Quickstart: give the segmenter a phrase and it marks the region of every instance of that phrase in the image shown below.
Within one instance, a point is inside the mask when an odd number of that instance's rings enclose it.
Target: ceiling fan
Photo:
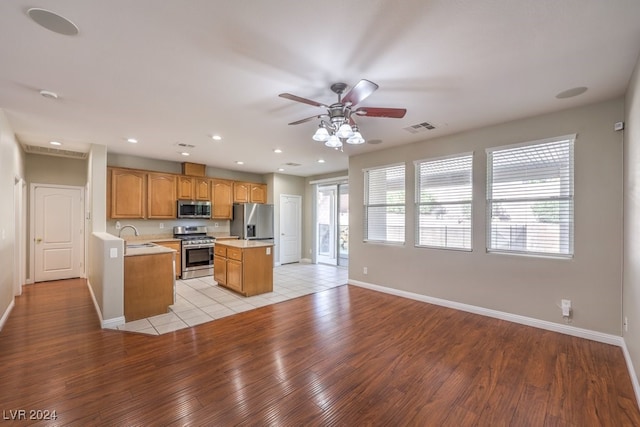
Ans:
[[[398,118],[403,118],[407,109],[371,107],[361,107],[354,109],[357,105],[378,89],[378,85],[368,80],[362,79],[343,96],[348,86],[344,83],[335,83],[329,88],[338,95],[338,102],[330,105],[283,92],[280,97],[314,106],[326,108],[326,112],[289,123],[289,125],[296,125],[316,119],[322,119],[318,129],[313,136],[313,140],[324,142],[328,147],[341,148],[343,141],[352,144],[361,144],[365,142],[354,119],[355,116]]]

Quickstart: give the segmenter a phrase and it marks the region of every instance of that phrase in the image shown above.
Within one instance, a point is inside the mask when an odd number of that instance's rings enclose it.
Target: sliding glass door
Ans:
[[[349,239],[348,216],[348,184],[329,184],[327,185],[318,185],[316,197],[317,202],[316,209],[316,246],[317,262],[326,264],[348,266],[348,247]]]

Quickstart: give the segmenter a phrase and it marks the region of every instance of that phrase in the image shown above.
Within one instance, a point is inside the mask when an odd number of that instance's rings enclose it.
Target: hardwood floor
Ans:
[[[114,426],[149,425],[287,425],[554,426],[640,426],[639,412],[620,348],[353,287],[343,286],[160,336],[152,336],[101,329],[84,280],[69,280],[26,286],[0,336],[0,403],[5,423],[20,411],[56,411],[56,421],[17,420],[16,425]]]

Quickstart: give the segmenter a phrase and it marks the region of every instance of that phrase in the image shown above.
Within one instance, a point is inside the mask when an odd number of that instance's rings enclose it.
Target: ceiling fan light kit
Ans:
[[[312,139],[324,143],[328,147],[337,149],[343,146],[343,142],[356,145],[366,142],[362,136],[354,119],[354,115],[361,116],[396,118],[403,118],[407,109],[370,107],[363,107],[353,110],[354,107],[378,89],[378,85],[362,78],[343,98],[342,95],[348,87],[346,83],[335,83],[329,88],[338,95],[338,102],[331,105],[328,105],[287,93],[281,93],[280,97],[314,106],[327,108],[326,114],[315,115],[304,119],[289,123],[289,125],[296,125],[318,118],[322,119]],[[323,119],[328,117],[328,121]]]

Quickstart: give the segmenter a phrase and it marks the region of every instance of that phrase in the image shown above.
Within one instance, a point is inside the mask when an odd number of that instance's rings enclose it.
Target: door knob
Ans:
[[[42,242],[42,238],[37,238],[35,239],[36,243],[40,243]]]

